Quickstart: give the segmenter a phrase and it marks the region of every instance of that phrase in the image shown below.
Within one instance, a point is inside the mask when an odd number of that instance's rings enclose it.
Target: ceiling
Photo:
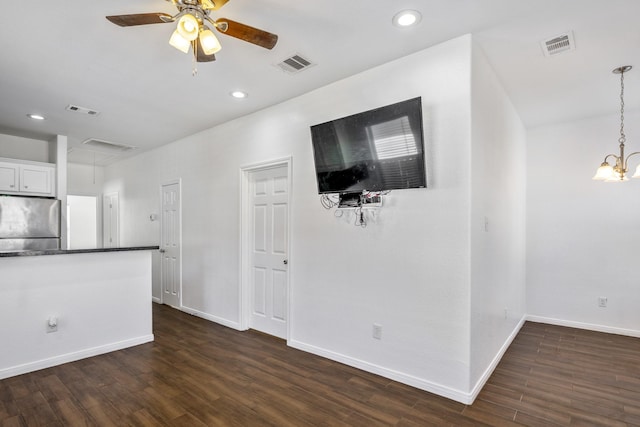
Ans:
[[[71,162],[91,163],[96,157],[78,147],[89,138],[136,146],[134,150],[114,156],[99,155],[97,164],[103,164],[168,143],[291,98],[372,67],[471,32],[482,47],[527,127],[614,113],[619,109],[619,78],[610,71],[623,64],[638,67],[625,76],[627,111],[640,108],[640,26],[636,25],[640,10],[639,0],[335,0],[313,1],[271,0],[233,0],[211,16],[215,19],[224,17],[279,34],[279,42],[272,51],[220,34],[222,47],[215,62],[197,64],[198,74],[192,77],[192,59],[167,44],[176,24],[161,24],[122,28],[107,21],[105,15],[154,12],[176,13],[173,3],[163,0],[53,1],[33,0],[26,5],[18,1],[3,3],[3,24],[0,28],[0,133],[47,141],[55,134],[68,135]],[[539,42],[572,30],[577,49],[545,58]],[[300,54],[315,64],[299,74],[287,74],[275,65],[293,54]],[[392,25],[392,17],[402,9],[420,10],[423,19],[416,27],[400,29]],[[71,103],[100,112],[96,116],[74,113],[64,109]],[[242,100],[231,98],[230,91],[243,90],[250,95]],[[47,118],[39,123],[27,118],[27,113],[40,113]]]

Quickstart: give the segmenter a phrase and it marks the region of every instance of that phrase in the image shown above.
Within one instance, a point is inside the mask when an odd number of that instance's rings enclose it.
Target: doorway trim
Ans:
[[[103,247],[118,247],[120,242],[119,234],[120,230],[120,223],[119,192],[111,192],[109,193],[104,193],[102,197],[102,243]],[[116,204],[115,213],[115,232],[111,228],[111,220],[113,212],[113,206],[112,199],[115,199]],[[106,199],[109,199],[110,207],[109,206],[110,212],[109,218],[105,215],[107,207]],[[106,235],[106,227],[105,222],[109,219],[109,236]],[[107,243],[107,237],[111,240]],[[112,241],[115,236],[115,242]]]
[[[250,325],[251,305],[250,278],[250,253],[251,249],[250,240],[251,225],[249,224],[250,214],[249,210],[250,204],[250,173],[286,166],[288,178],[288,193],[287,214],[288,218],[287,229],[287,241],[289,266],[292,265],[293,253],[291,244],[292,208],[292,193],[293,183],[292,164],[293,160],[292,156],[279,158],[243,166],[240,169],[240,267],[239,276],[240,280],[239,297],[239,308],[240,330],[248,330]],[[287,344],[291,336],[291,323],[292,279],[291,267],[287,271],[287,280],[288,284],[287,293]]]

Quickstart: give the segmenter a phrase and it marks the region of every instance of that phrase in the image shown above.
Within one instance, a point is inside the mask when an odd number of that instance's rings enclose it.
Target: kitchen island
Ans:
[[[153,341],[151,284],[152,280],[152,252],[159,246],[143,246],[139,247],[71,250],[56,250],[0,252],[0,323],[0,339],[4,347],[0,353],[0,379]]]

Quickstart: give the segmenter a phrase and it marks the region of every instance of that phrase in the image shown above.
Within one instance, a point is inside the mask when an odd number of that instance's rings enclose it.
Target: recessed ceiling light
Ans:
[[[45,120],[45,117],[41,115],[37,114],[27,114],[27,117],[34,120]]]
[[[420,22],[422,17],[419,11],[413,10],[404,10],[399,12],[394,16],[392,21],[395,26],[402,27],[408,27],[416,25]]]
[[[234,91],[230,93],[231,96],[237,99],[243,99],[247,97],[249,95],[245,92],[241,91]]]

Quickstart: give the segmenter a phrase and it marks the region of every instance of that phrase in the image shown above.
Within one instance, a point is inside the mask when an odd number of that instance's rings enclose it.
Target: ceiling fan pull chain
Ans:
[[[197,67],[197,51],[196,40],[195,40],[191,42],[192,44],[193,55],[192,64],[192,76],[194,77],[196,76],[198,72]]]

